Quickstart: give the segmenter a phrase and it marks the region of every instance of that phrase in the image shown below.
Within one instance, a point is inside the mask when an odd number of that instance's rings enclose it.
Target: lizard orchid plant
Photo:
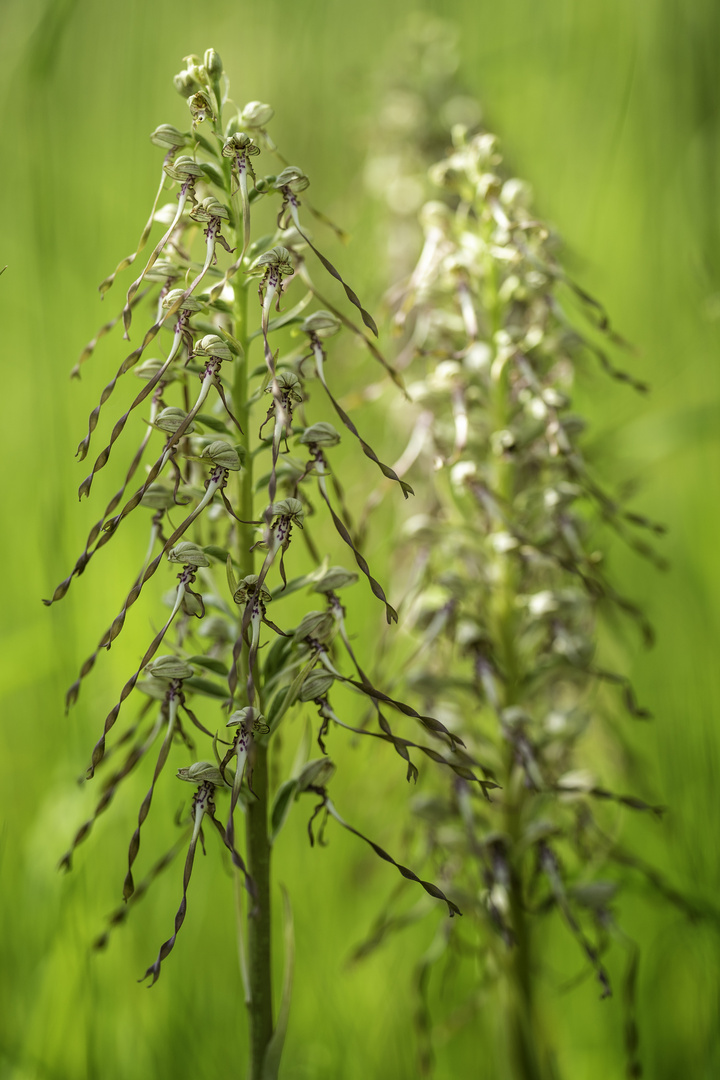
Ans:
[[[501,1058],[517,1078],[536,1080],[555,1075],[542,1020],[543,933],[553,913],[564,923],[605,998],[613,991],[606,958],[613,944],[625,951],[624,1005],[628,1075],[640,1075],[635,1004],[638,949],[622,928],[615,906],[626,877],[638,876],[689,914],[693,906],[666,886],[654,869],[620,843],[617,817],[626,809],[659,817],[664,809],[608,784],[608,751],[622,744],[618,724],[647,719],[626,676],[605,659],[597,638],[600,619],[630,619],[647,645],[653,633],[642,611],[617,589],[607,563],[608,531],[660,566],[664,563],[642,534],[661,534],[664,528],[635,513],[601,484],[583,449],[584,420],[571,409],[574,379],[593,358],[608,375],[643,393],[645,385],[613,364],[609,347],[625,345],[611,327],[603,307],[572,280],[557,259],[555,237],[532,213],[527,184],[506,174],[495,136],[457,125],[451,150],[429,169],[437,197],[421,209],[422,247],[413,270],[393,294],[394,320],[401,338],[398,362],[418,411],[410,443],[395,469],[413,479],[436,473],[431,489],[416,487],[423,510],[407,523],[404,553],[407,622],[415,631],[415,652],[405,664],[403,683],[423,695],[423,705],[461,738],[470,757],[483,757],[498,788],[487,797],[456,773],[445,787],[417,796],[418,826],[415,836],[443,889],[458,899],[478,932],[473,945],[456,925],[444,924],[417,970],[423,1071],[432,1069],[432,1016],[427,997],[429,972],[443,958],[472,958],[481,975],[476,984],[475,1007],[493,990],[505,1004]],[[382,915],[359,955],[427,910],[423,901],[410,914],[391,908]]]
[[[306,222],[306,211],[325,221],[306,200],[309,178],[281,156],[268,130],[274,109],[256,100],[239,109],[231,100],[219,53],[210,48],[202,58],[190,56],[174,83],[190,109],[186,130],[163,123],[150,138],[163,154],[156,199],[137,247],[99,287],[107,295],[123,271],[134,273],[118,317],[107,323],[85,349],[73,373],[78,377],[103,336],[119,325],[127,338],[142,326],[136,343],[102,391],[77,454],[93,464],[79,488],[83,499],[100,485],[104,468],[128,444],[125,478],[93,525],[78,561],[47,603],[59,602],[109,542],[123,544],[123,522],[146,514],[148,543],[121,607],[67,693],[67,706],[75,705],[84,682],[121,633],[136,635],[139,659],[100,726],[87,774],[101,784],[95,812],[79,829],[61,863],[65,868],[130,773],[146,768],[151,777],[128,848],[122,905],[114,912],[100,945],[186,842],[181,900],[170,935],[145,973],[151,985],[158,979],[184,922],[196,847],[209,827],[220,836],[247,894],[244,978],[250,1021],[250,1078],[276,1077],[287,1022],[289,981],[276,1019],[270,977],[272,848],[296,798],[308,793],[316,799],[310,822],[331,817],[454,913],[460,910],[435,884],[422,880],[342,818],[326,787],[336,769],[324,750],[330,728],[346,729],[389,743],[414,773],[409,751],[414,747],[468,782],[488,787],[458,737],[437,720],[378,689],[365,672],[341,596],[363,577],[391,623],[397,615],[360,549],[345,507],[336,466],[340,430],[406,498],[412,489],[373,450],[335,394],[333,367],[342,358],[342,338],[360,341],[398,382],[373,340],[376,324],[331,262],[318,250]],[[185,838],[135,881],[156,789],[167,782],[170,760],[179,779],[194,786]],[[281,725],[308,705],[319,713],[318,758],[303,741],[291,773],[272,786],[267,765]],[[130,610],[146,599],[145,585],[159,572],[175,579],[158,631],[147,641]],[[143,383],[98,450],[93,447],[118,384],[132,374]],[[359,728],[332,699],[337,687],[358,695],[375,720]],[[317,265],[341,286],[350,308],[337,307],[318,291],[313,274]],[[396,734],[389,717],[417,723],[434,746]],[[355,568],[333,564],[333,534]],[[276,206],[270,232],[257,229],[269,203]],[[162,233],[148,256],[144,249],[158,225]],[[305,613],[296,618],[298,597],[304,597]],[[238,818],[244,819],[244,843],[238,838]]]

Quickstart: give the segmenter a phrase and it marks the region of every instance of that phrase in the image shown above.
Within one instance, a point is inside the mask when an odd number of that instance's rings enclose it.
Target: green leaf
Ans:
[[[296,779],[289,779],[282,784],[275,795],[271,811],[271,839],[274,843],[286,820],[297,791],[298,783]]]
[[[283,686],[277,693],[273,699],[266,713],[266,720],[272,731],[285,710],[285,702],[290,688]]]
[[[188,687],[203,695],[222,700],[228,699],[228,687],[203,678],[194,676],[192,678],[184,680],[183,687]]]
[[[273,590],[271,590],[272,598],[274,602],[281,600],[290,595],[310,585],[315,585],[317,582],[328,569],[329,560],[326,556],[319,569],[315,569],[310,573],[290,580],[284,588],[278,586]]]
[[[226,564],[228,558],[231,557],[229,552],[225,549],[215,545],[208,545],[203,548],[206,554],[210,555],[225,564]]]
[[[226,424],[216,417],[202,413],[198,413],[195,417],[195,421],[219,433],[227,433],[229,430]]]
[[[288,708],[296,702],[302,685],[315,664],[315,656],[299,671],[292,684],[287,688],[281,688],[275,696],[266,714],[271,733],[277,728]]]
[[[282,638],[278,637],[273,643],[266,656],[263,668],[264,681],[266,685],[281,671],[292,649],[292,640],[285,637]]]
[[[192,656],[187,662],[191,664],[203,667],[222,677],[227,677],[228,673],[228,668],[224,663],[217,659],[205,656]]]
[[[277,1080],[282,1052],[288,1024],[293,981],[295,948],[292,910],[287,890],[281,885],[283,901],[283,916],[285,959],[285,965],[282,994],[275,1029],[268,1045],[263,1063],[262,1080]]]
[[[227,581],[231,596],[234,597],[238,587],[238,583],[234,574],[232,558],[228,552],[226,559],[226,567]]]
[[[198,161],[198,164],[207,178],[218,187],[222,189],[224,188],[224,177],[222,171],[216,166],[213,163],[205,161]]]

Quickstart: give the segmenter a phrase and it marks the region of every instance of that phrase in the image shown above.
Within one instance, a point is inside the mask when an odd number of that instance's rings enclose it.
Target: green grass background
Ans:
[[[629,638],[616,646],[655,722],[630,735],[639,789],[671,807],[665,823],[628,822],[628,833],[676,886],[712,901],[720,884],[718,612],[720,608],[719,491],[720,171],[719,8],[709,0],[457,0],[420,4],[396,0],[341,2],[132,0],[113,7],[93,0],[4,0],[0,13],[3,211],[0,293],[3,358],[2,582],[0,656],[2,795],[0,930],[0,1079],[244,1076],[245,1024],[234,942],[232,886],[213,845],[196,867],[186,925],[171,961],[151,994],[135,982],[169,932],[179,893],[180,865],[165,876],[102,955],[87,948],[118,899],[123,852],[143,786],[134,781],[78,854],[73,875],[61,878],[54,867],[92,799],[76,785],[106,710],[108,684],[118,685],[138,650],[119,642],[75,712],[64,717],[61,697],[133,572],[132,559],[118,548],[49,612],[39,603],[70,567],[92,518],[73,504],[82,469],[72,455],[114,352],[101,353],[80,386],[66,378],[80,347],[115,309],[112,293],[101,305],[95,286],[134,243],[154,193],[160,155],[146,137],[161,121],[185,125],[184,105],[170,84],[184,54],[218,48],[238,100],[265,99],[276,107],[275,138],[313,179],[313,199],[356,234],[341,258],[360,294],[377,308],[384,283],[372,248],[379,215],[359,179],[378,104],[378,72],[389,67],[410,12],[444,13],[461,27],[461,77],[498,133],[515,170],[534,184],[539,211],[563,233],[575,276],[605,301],[618,327],[639,346],[634,370],[652,383],[652,396],[641,400],[590,371],[578,404],[592,421],[597,448],[621,477],[639,480],[638,508],[670,525],[664,547],[672,569],[662,577],[620,549],[612,554],[617,578],[646,607],[659,633],[656,649],[646,654]],[[303,812],[296,812],[277,852],[278,876],[292,891],[298,943],[297,979],[283,1076],[290,1078],[402,1080],[416,1076],[409,986],[414,955],[432,938],[432,920],[389,945],[364,965],[348,967],[347,957],[396,881],[394,871],[335,830],[329,848],[308,848]],[[644,947],[639,988],[643,1059],[650,1078],[720,1076],[717,933],[642,895],[626,905],[624,924]],[[543,985],[552,1037],[559,1041],[561,1074],[582,1080],[623,1075],[620,996],[601,1003],[591,982],[563,995],[555,981]],[[357,747],[335,801],[366,831],[390,848],[400,842],[405,791],[396,763]],[[505,1077],[495,1038],[498,1004],[490,995],[470,1029],[440,1033],[438,1078]],[[557,933],[557,969],[566,969],[574,946]],[[178,807],[173,792],[152,814],[158,822]],[[380,568],[391,547],[378,540],[372,550]],[[358,626],[377,617],[370,605],[354,613]]]

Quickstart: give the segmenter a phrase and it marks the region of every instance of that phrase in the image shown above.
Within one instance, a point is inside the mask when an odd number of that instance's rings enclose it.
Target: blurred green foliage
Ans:
[[[3,475],[3,590],[0,662],[2,789],[0,960],[0,1080],[243,1075],[245,1018],[236,955],[231,877],[213,845],[197,868],[182,945],[152,994],[134,983],[165,936],[179,896],[179,865],[164,876],[103,954],[88,948],[119,899],[123,851],[142,789],[138,781],[100,822],[69,877],[58,876],[55,863],[91,804],[92,793],[75,786],[99,730],[107,682],[117,685],[133,659],[132,642],[119,644],[73,714],[62,715],[63,693],[135,569],[119,547],[49,613],[39,603],[70,568],[92,517],[71,495],[81,477],[71,458],[105,373],[118,357],[119,342],[98,354],[79,386],[66,378],[78,352],[118,303],[112,294],[101,304],[94,287],[133,248],[154,192],[160,157],[146,137],[160,122],[186,122],[170,80],[185,54],[216,46],[240,96],[274,104],[276,141],[312,177],[312,199],[356,236],[340,256],[363,300],[379,313],[385,279],[376,254],[383,216],[362,187],[362,170],[385,71],[393,65],[407,17],[416,9],[451,17],[460,28],[461,78],[482,105],[516,173],[533,181],[538,209],[565,236],[574,275],[604,300],[622,331],[639,346],[634,371],[653,385],[652,397],[640,400],[589,369],[580,407],[593,423],[595,451],[618,479],[638,484],[637,507],[670,525],[665,549],[673,568],[662,577],[620,549],[614,555],[618,577],[647,610],[659,633],[655,651],[641,655],[635,642],[616,643],[641,698],[658,719],[650,726],[627,730],[641,795],[671,806],[665,822],[627,821],[627,834],[678,888],[711,900],[720,886],[719,704],[720,561],[717,556],[720,374],[717,357],[720,322],[720,85],[717,79],[720,8],[709,0],[556,0],[333,3],[329,0],[191,4],[185,0],[108,5],[92,0],[5,0],[0,13],[4,199],[1,294],[7,467]],[[293,896],[298,944],[297,979],[284,1066],[286,1078],[397,1079],[414,1077],[412,960],[432,939],[432,920],[405,932],[362,965],[346,961],[396,880],[391,869],[332,828],[329,848],[309,848],[300,806],[280,841],[275,868]],[[640,897],[625,923],[644,948],[640,974],[642,1049],[648,1077],[705,1080],[720,1074],[718,1027],[720,943],[712,926],[690,924],[679,912]],[[588,980],[572,994],[547,984],[547,1023],[561,1045],[560,1072],[581,1080],[623,1075],[619,999],[602,1002]],[[391,755],[360,746],[336,751],[361,757],[355,787],[344,790],[342,809],[389,851],[400,844],[405,784]],[[498,1002],[489,1000],[473,1030],[439,1032],[437,1078],[506,1076],[495,1055]],[[170,792],[156,814],[170,840],[180,797]],[[388,542],[371,553],[378,571],[391,552]],[[557,934],[558,969],[564,968],[565,938]]]

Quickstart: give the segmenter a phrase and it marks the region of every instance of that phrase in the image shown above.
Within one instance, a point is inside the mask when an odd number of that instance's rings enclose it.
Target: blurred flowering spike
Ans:
[[[597,731],[618,704],[598,689],[604,681],[620,687],[629,715],[641,716],[627,679],[604,664],[596,624],[604,610],[631,617],[648,640],[647,619],[611,582],[603,555],[609,526],[642,555],[657,558],[636,530],[653,524],[639,519],[596,481],[583,441],[584,420],[572,411],[573,382],[587,357],[595,357],[609,375],[643,391],[644,384],[611,362],[609,348],[622,344],[601,304],[573,282],[560,262],[558,238],[533,214],[529,185],[507,174],[496,136],[458,124],[452,129],[452,148],[415,182],[431,198],[419,209],[420,255],[400,268],[393,294],[394,318],[417,417],[404,465],[410,477],[434,470],[437,482],[424,491],[422,513],[413,523],[397,560],[416,649],[404,666],[403,678],[422,693],[428,712],[442,712],[463,744],[431,813],[419,813],[417,829],[433,863],[447,868],[443,885],[469,900],[463,907],[475,923],[483,957],[509,985],[509,1068],[519,1076],[540,1075],[537,1048],[543,1044],[535,1001],[544,959],[538,912],[558,911],[607,995],[610,989],[604,962],[607,923],[589,921],[574,892],[615,858],[617,821],[605,830],[599,803],[617,801],[636,811],[657,810],[648,801],[616,795],[598,782],[598,770],[612,767],[614,731]],[[490,781],[500,786],[488,806],[477,799],[472,788],[473,760],[490,758]],[[456,945],[449,930],[432,963]],[[414,92],[419,115],[437,106]],[[419,160],[417,139],[401,165]],[[320,346],[313,344],[316,366],[324,364]],[[486,886],[477,891],[479,866]],[[608,761],[597,750],[609,746]]]

